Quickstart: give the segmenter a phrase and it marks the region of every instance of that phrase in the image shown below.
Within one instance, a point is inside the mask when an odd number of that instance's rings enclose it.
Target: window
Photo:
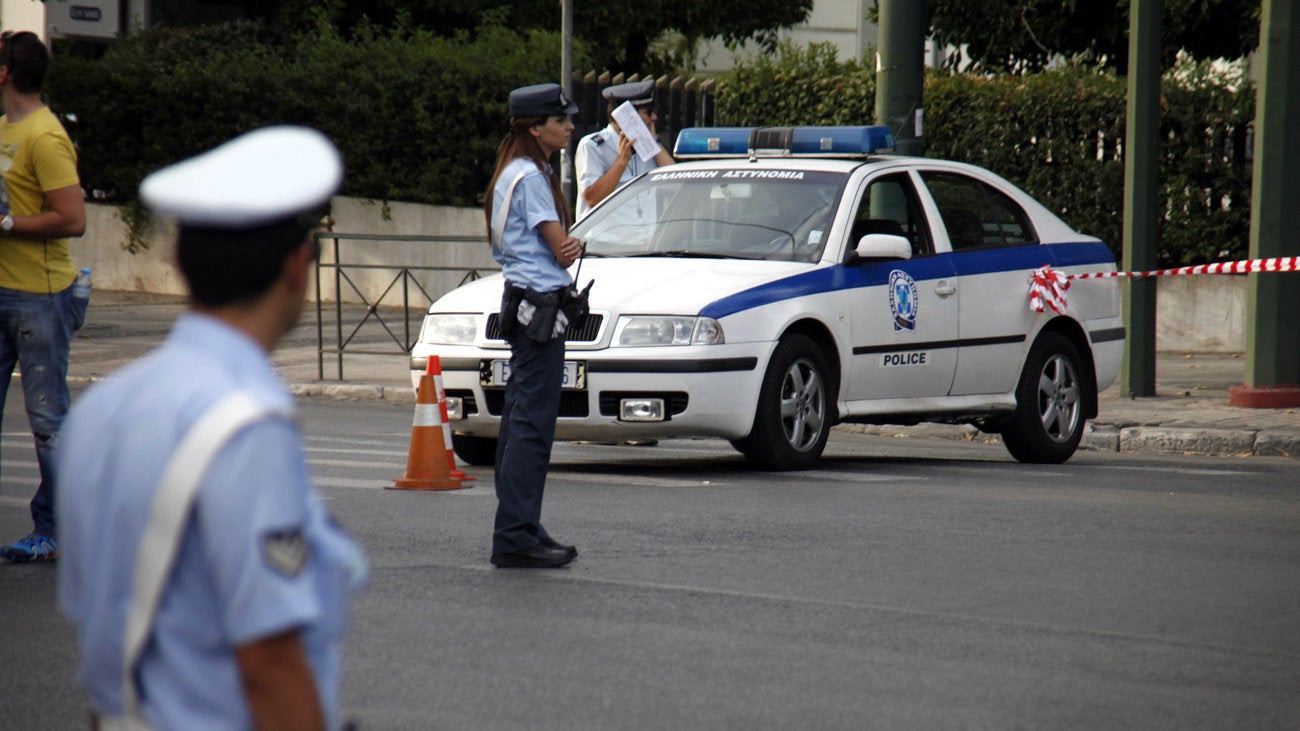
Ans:
[[[843,173],[798,170],[712,169],[682,171],[665,168],[654,170],[621,190],[574,226],[571,234],[585,241],[588,256],[695,256],[809,262],[818,262],[827,243],[827,233],[848,176]]]
[[[909,177],[903,172],[874,179],[869,185],[859,205],[850,234],[849,251],[853,250],[862,236],[872,233],[882,233],[903,236],[911,242],[913,258],[933,254],[933,247],[918,200]]]
[[[982,181],[955,173],[929,171],[920,173],[938,208],[954,251],[1038,244],[1038,239],[1023,209],[1010,198]]]

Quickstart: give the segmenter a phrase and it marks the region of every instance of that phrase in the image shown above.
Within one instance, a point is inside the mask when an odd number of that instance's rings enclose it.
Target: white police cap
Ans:
[[[323,207],[341,184],[343,169],[341,156],[325,135],[311,128],[285,125],[264,128],[242,135],[207,152],[159,170],[147,176],[140,185],[140,199],[153,211],[176,218],[179,225],[209,228],[247,229],[273,223]]]

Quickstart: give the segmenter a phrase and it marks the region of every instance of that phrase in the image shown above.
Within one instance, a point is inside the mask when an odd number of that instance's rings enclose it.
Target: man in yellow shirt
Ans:
[[[19,365],[29,424],[33,431],[41,481],[30,505],[35,529],[12,545],[0,546],[0,556],[16,562],[54,560],[58,553],[52,474],[54,440],[70,402],[66,379],[70,340],[84,320],[88,298],[72,296],[77,272],[70,257],[69,238],[85,233],[85,203],[77,172],[75,149],[60,122],[43,102],[41,91],[49,59],[48,50],[34,33],[0,33],[0,99],[5,113],[0,119],[0,315],[0,414],[15,365]]]

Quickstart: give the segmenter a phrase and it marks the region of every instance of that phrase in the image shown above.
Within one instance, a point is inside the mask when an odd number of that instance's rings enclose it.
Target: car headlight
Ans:
[[[422,342],[432,344],[461,345],[473,344],[477,338],[479,316],[470,314],[428,314],[425,319],[421,338]]]
[[[628,316],[621,318],[614,340],[614,345],[627,347],[648,346],[716,344],[725,343],[722,327],[715,319],[707,317],[647,316]]]

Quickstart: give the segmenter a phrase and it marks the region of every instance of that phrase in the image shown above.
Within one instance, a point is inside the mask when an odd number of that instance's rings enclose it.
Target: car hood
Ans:
[[[808,263],[719,259],[652,258],[594,258],[583,261],[577,284],[581,288],[594,279],[589,304],[592,309],[619,313],[696,315],[707,305],[726,296],[812,269],[818,265]],[[501,275],[497,274],[464,285],[438,299],[429,310],[440,312],[494,312],[499,306],[503,287]]]

